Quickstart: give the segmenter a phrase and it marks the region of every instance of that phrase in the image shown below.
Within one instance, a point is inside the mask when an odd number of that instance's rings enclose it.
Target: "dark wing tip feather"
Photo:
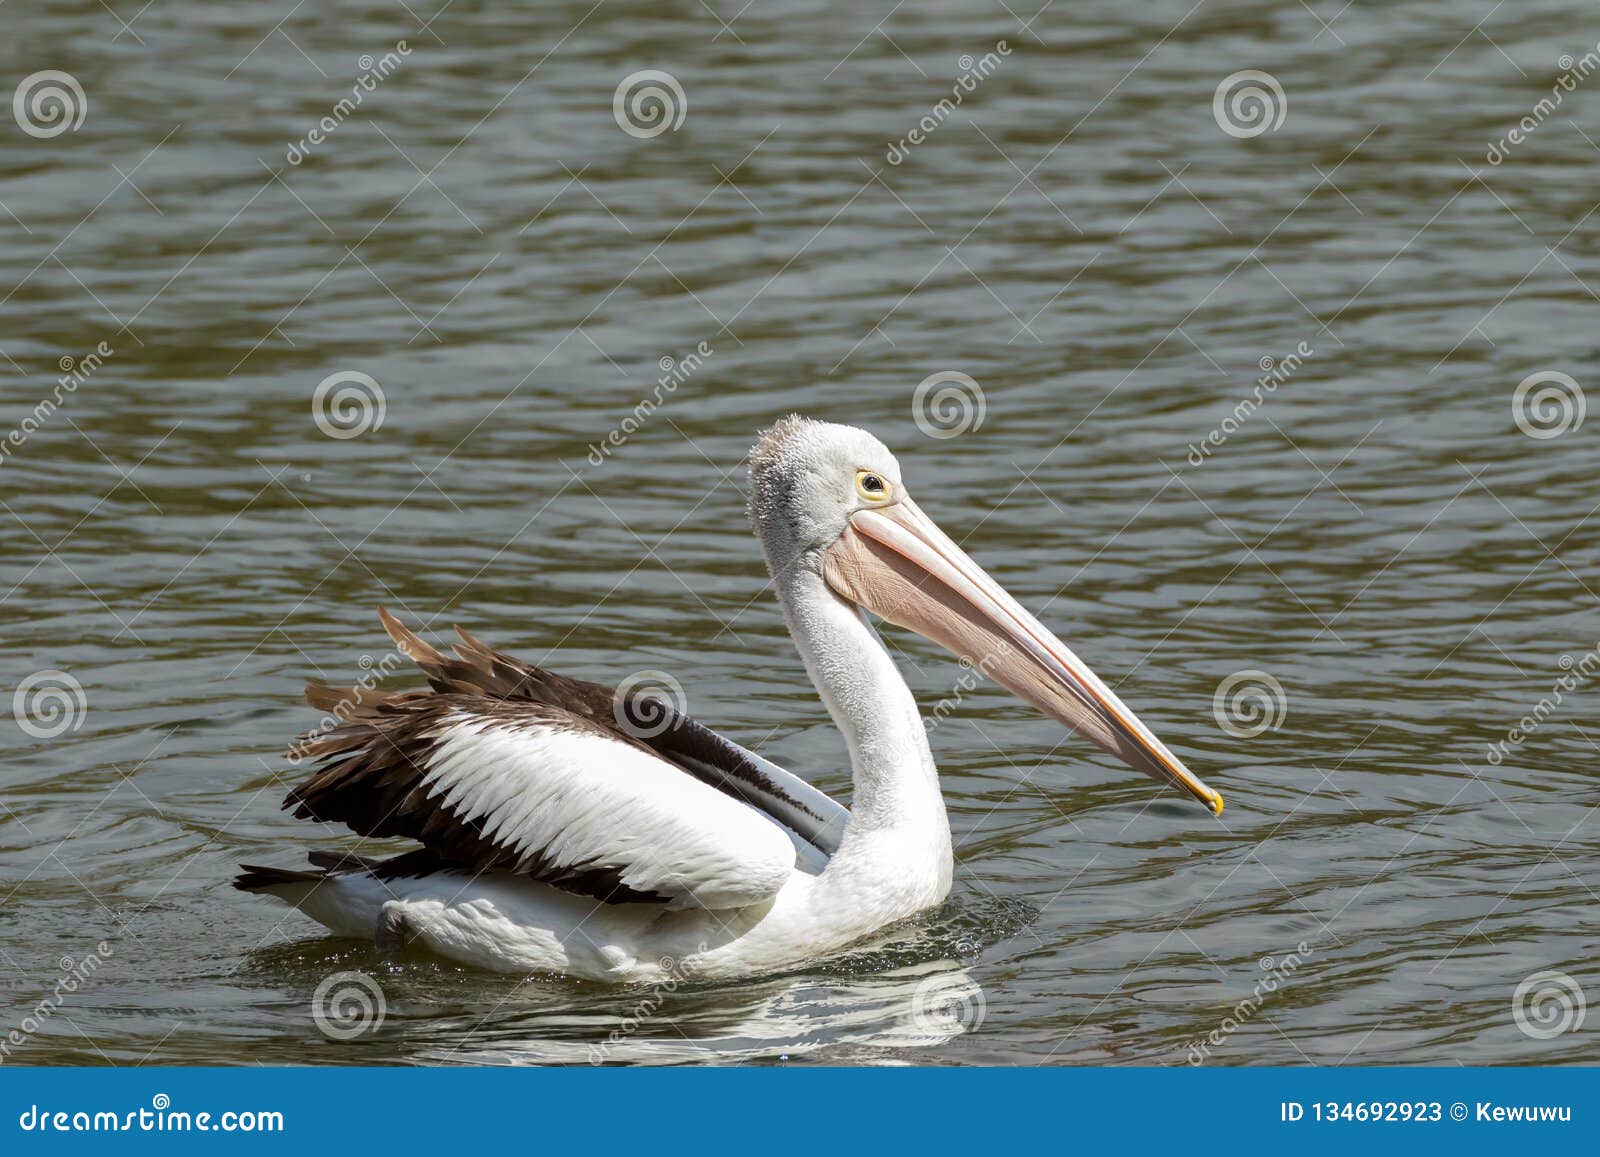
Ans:
[[[400,651],[420,665],[439,664],[445,662],[445,657],[404,625],[385,608],[379,607],[378,613],[381,623]]]
[[[316,883],[325,878],[323,872],[285,869],[241,863],[240,872],[232,879],[233,886],[239,890],[249,892],[266,892],[287,884]]]
[[[309,682],[305,685],[303,694],[306,702],[313,708],[324,711],[331,710],[339,702],[339,692],[337,688],[317,683]]]
[[[334,713],[340,717],[359,714],[358,709],[380,704],[394,697],[392,693],[358,685],[346,687],[336,687],[308,682],[303,690],[306,703],[319,710]]]
[[[308,858],[312,865],[327,872],[346,872],[363,871],[374,872],[380,867],[383,861],[349,852],[341,852],[313,849],[308,852]]]
[[[481,654],[489,655],[495,652],[489,647],[458,624],[452,624],[452,627],[464,643],[471,651]]]

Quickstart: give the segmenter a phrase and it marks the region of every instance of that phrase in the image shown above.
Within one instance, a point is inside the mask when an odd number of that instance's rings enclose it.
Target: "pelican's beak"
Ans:
[[[823,576],[834,592],[888,621],[914,631],[946,647],[970,665],[1136,769],[1187,792],[1220,815],[1223,798],[1194,775],[1070,649],[1026,611],[906,497],[890,505],[854,512],[842,536],[823,553]]]

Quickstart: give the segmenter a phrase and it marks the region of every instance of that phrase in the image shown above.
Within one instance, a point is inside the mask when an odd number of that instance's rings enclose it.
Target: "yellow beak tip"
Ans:
[[[1224,809],[1224,801],[1220,794],[1213,792],[1212,796],[1211,805],[1214,816],[1220,816]]]

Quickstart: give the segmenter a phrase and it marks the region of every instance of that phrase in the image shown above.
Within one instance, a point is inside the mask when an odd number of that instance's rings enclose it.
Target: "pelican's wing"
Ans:
[[[559,709],[473,695],[427,693],[377,702],[307,749],[327,762],[288,798],[298,817],[344,823],[363,836],[414,838],[447,863],[472,871],[501,871],[521,874],[603,900],[724,908],[752,905],[778,892],[796,863],[795,844],[774,820],[654,755]]]
[[[644,739],[657,753],[686,768],[702,780],[752,804],[788,828],[820,854],[821,863],[836,853],[850,814],[845,807],[803,779],[679,712],[673,714],[671,724],[659,734]]]
[[[603,900],[725,908],[754,904],[776,893],[796,865],[815,871],[834,847],[847,814],[841,806],[800,780],[656,702],[639,701],[508,658],[465,635],[455,657],[445,657],[384,613],[384,623],[400,646],[426,672],[433,689],[393,694],[309,687],[308,700],[332,713],[339,724],[298,749],[323,763],[285,802],[301,817],[345,823],[361,835],[414,837],[441,858],[470,870],[516,872]],[[635,714],[649,726],[626,726]]]
[[[587,681],[573,679],[494,650],[460,628],[455,628],[461,639],[450,656],[434,649],[380,608],[379,617],[401,651],[418,663],[436,692],[465,692],[558,708],[650,750],[724,792],[748,802],[800,836],[826,858],[835,852],[849,816],[847,809],[803,779],[735,743],[663,702]]]

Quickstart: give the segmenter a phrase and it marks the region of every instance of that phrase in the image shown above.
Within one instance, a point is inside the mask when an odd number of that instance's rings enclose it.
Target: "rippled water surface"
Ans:
[[[0,115],[0,613],[7,755],[0,777],[0,1029],[23,1034],[6,1058],[42,1063],[415,1062],[791,1060],[810,1063],[1538,1063],[1600,1060],[1593,1023],[1572,1032],[1582,988],[1600,996],[1596,922],[1597,429],[1581,393],[1596,383],[1600,76],[1580,75],[1600,36],[1593,5],[1168,3],[910,4],[380,2],[113,5],[12,0],[0,54],[13,116]],[[484,974],[421,958],[394,966],[227,882],[239,860],[289,865],[357,841],[280,813],[302,680],[355,681],[386,655],[380,604],[436,633],[454,623],[552,668],[613,682],[650,667],[680,676],[693,713],[833,791],[849,793],[846,757],[788,642],[744,517],[741,460],[757,429],[788,410],[871,427],[896,449],[922,506],[1095,667],[1229,803],[1220,820],[1126,770],[907,634],[889,636],[923,704],[954,706],[933,733],[958,850],[952,903],[839,960],[750,984],[639,995]],[[310,1015],[318,982],[341,969],[371,973],[388,1003],[380,1029],[331,1040]],[[670,73],[668,124],[639,122],[618,86],[643,69]],[[379,414],[312,402],[320,382],[364,374],[383,394]],[[84,114],[38,120],[26,97],[43,84]],[[42,1014],[38,1006],[92,954],[97,970]],[[936,373],[954,393],[913,396]]]

